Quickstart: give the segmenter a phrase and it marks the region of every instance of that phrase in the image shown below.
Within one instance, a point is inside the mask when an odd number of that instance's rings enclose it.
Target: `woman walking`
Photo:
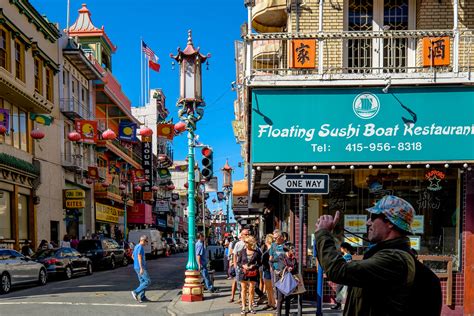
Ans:
[[[252,236],[250,236],[245,239],[245,248],[237,254],[237,264],[241,272],[239,275],[241,284],[241,296],[242,304],[241,315],[245,315],[247,311],[246,312],[247,295],[248,299],[249,312],[253,314],[257,314],[253,308],[253,304],[255,293],[255,288],[257,284],[259,268],[261,264],[261,253],[257,249],[256,239]]]
[[[294,275],[298,274],[298,263],[295,256],[294,245],[287,243],[283,248],[286,255],[279,256],[278,260],[278,264],[280,268],[279,271],[282,271],[282,275],[278,276],[282,278],[284,273],[290,273]],[[286,296],[281,292],[277,288],[277,315],[281,316],[281,312],[283,303],[285,300],[285,315],[289,316],[291,304],[291,298],[295,296],[290,295]]]
[[[275,310],[276,304],[275,300],[274,295],[269,259],[270,259],[269,251],[273,242],[273,234],[267,234],[265,240],[264,244],[262,248],[262,268],[263,276],[264,290],[267,296],[268,300],[267,305],[267,309]]]

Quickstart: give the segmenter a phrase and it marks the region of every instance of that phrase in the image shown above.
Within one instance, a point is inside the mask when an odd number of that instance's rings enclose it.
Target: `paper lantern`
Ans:
[[[174,125],[174,129],[177,133],[178,134],[185,131],[186,129],[186,125],[185,123],[180,121],[181,122],[179,122]]]
[[[175,187],[174,185],[169,185],[168,187],[167,185],[167,190],[172,191],[176,188]]]
[[[152,191],[156,191],[154,192],[158,191],[159,187],[157,186],[152,186],[151,190],[152,188]]]
[[[0,135],[5,135],[7,131],[7,128],[5,126],[1,125],[0,126]]]
[[[184,185],[185,188],[188,188],[189,186],[187,181]]]
[[[138,185],[133,188],[137,191],[141,191],[142,190],[141,186],[138,186]]]
[[[103,186],[101,187],[107,188],[111,185],[107,182],[103,182],[101,185]]]
[[[86,183],[88,184],[92,184],[94,181],[93,180],[88,178],[87,180],[86,178]]]
[[[34,139],[39,140],[44,138],[45,137],[45,133],[38,129],[35,129],[31,131],[30,136]]]
[[[142,136],[151,136],[153,135],[153,131],[152,129],[148,127],[143,127],[145,128],[140,129],[139,134]]]
[[[67,136],[70,141],[76,142],[80,140],[82,138],[80,133],[79,133],[75,131],[68,133],[68,136]]]
[[[116,138],[116,134],[113,130],[109,129],[108,129],[102,133],[102,138],[105,140],[112,140]]]
[[[126,189],[126,185],[122,184],[119,185],[119,190],[124,191]]]

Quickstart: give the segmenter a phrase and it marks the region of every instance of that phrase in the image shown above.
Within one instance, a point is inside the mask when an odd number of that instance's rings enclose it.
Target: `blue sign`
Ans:
[[[132,142],[138,142],[138,138],[136,136],[137,124],[132,122],[122,121],[119,125],[119,139],[123,141]]]
[[[385,95],[380,88],[354,89],[341,88],[331,89],[295,89],[289,90],[267,89],[254,89],[252,93],[251,163],[353,163],[386,162],[432,162],[467,161],[474,160],[474,87],[437,87],[435,88],[392,88]]]
[[[157,225],[161,227],[167,227],[167,221],[164,219],[157,219]]]

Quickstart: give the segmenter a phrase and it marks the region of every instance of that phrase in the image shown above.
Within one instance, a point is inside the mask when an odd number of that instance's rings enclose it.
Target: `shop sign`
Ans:
[[[423,67],[450,66],[450,37],[446,36],[442,37],[423,37]]]
[[[233,196],[232,203],[233,201],[233,208],[248,208],[248,196]]]
[[[442,189],[442,186],[440,185],[441,179],[442,181],[445,177],[445,173],[441,171],[435,170],[430,170],[425,174],[425,178],[429,181],[429,186],[426,188],[431,191],[438,191]]]
[[[167,221],[164,219],[157,219],[157,225],[161,227],[166,227],[167,225]]]
[[[155,206],[155,212],[169,212],[170,210],[169,201],[159,200],[157,200]]]
[[[76,132],[78,132],[81,136],[81,141],[85,143],[94,144],[97,142],[98,135],[97,132],[97,121],[87,120],[75,120],[75,126]]]
[[[119,138],[121,141],[130,142],[138,142],[138,138],[136,136],[137,124],[132,122],[122,121],[119,125]]]
[[[474,141],[474,112],[471,107],[474,102],[474,87],[454,87],[418,88],[390,88],[389,93],[383,93],[381,88],[351,89],[340,88],[328,89],[257,89],[252,91],[251,163],[326,163],[415,162],[420,161],[426,162],[467,161],[474,160],[474,151],[472,145]]]
[[[142,136],[142,166],[145,178],[147,182],[142,186],[143,190],[142,192],[144,200],[153,200],[153,194],[151,189],[153,181],[153,164],[152,141],[152,136]]]
[[[344,215],[344,228],[348,231],[354,233],[366,233],[367,231],[367,215]]]
[[[84,199],[85,197],[85,191],[80,189],[75,189],[71,190],[64,190],[65,198],[68,199]]]
[[[99,221],[118,223],[119,221],[119,216],[123,216],[124,215],[124,211],[120,209],[110,206],[95,202],[96,216],[96,220]]]
[[[409,236],[410,243],[410,247],[417,251],[421,250],[420,249],[420,245],[421,237],[419,236]]]
[[[363,239],[361,237],[351,236],[345,236],[344,241],[348,243],[352,246],[355,247],[362,247],[363,245]]]
[[[298,40],[291,40],[292,54],[292,60],[291,67],[293,68],[306,69],[315,68],[316,50],[316,39],[309,39],[303,40],[298,39]]]
[[[169,214],[167,214],[167,226],[170,227],[174,227],[174,218]]]
[[[413,234],[423,234],[424,232],[424,215],[415,215],[412,222],[411,226]]]
[[[66,200],[65,203],[65,208],[67,209],[84,208],[85,206],[85,200],[83,199],[73,199],[71,200]]]

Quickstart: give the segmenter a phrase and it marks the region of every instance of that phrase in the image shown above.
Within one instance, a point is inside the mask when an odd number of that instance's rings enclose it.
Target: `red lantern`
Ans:
[[[67,136],[70,141],[76,142],[80,140],[82,138],[80,133],[79,133],[75,131],[68,133],[68,136]]]
[[[174,129],[176,132],[178,134],[185,131],[186,129],[186,124],[183,122],[182,121],[178,122],[178,123],[174,125]]]
[[[124,191],[126,189],[126,185],[122,184],[119,185],[119,190]]]
[[[187,181],[184,185],[185,188],[188,188],[189,186]]]
[[[159,154],[158,156],[158,160],[161,162],[165,161],[167,159],[166,155],[162,154]]]
[[[111,185],[107,182],[103,182],[102,185],[102,187],[107,188]]]
[[[170,191],[172,191],[176,188],[175,187],[174,185],[170,185],[166,188]]]
[[[108,129],[102,133],[102,138],[105,140],[112,140],[116,138],[116,134],[113,130],[109,129]]]
[[[93,180],[88,178],[87,180],[86,178],[86,183],[88,184],[92,184],[94,181]]]
[[[142,190],[141,186],[138,186],[138,185],[133,188],[137,191],[141,191]]]
[[[38,129],[35,129],[31,131],[30,136],[34,139],[39,140],[44,138],[45,137],[45,133]]]
[[[1,125],[0,126],[0,135],[5,135],[7,131],[7,128],[5,126]]]
[[[148,127],[143,127],[145,128],[140,129],[139,134],[142,136],[151,136],[153,135],[153,131],[152,129]]]
[[[152,188],[152,191],[156,191],[154,192],[158,191],[159,187],[157,186],[152,186],[151,190]]]

